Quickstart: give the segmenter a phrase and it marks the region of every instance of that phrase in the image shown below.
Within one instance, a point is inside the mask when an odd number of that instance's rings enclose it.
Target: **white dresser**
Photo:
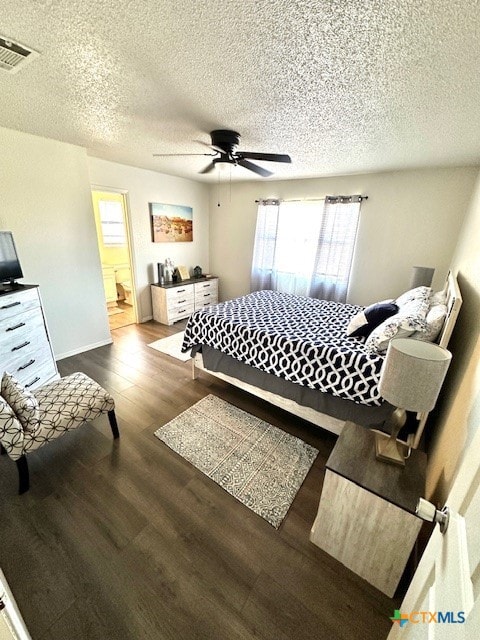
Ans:
[[[26,285],[16,290],[0,294],[0,377],[5,370],[10,372],[23,384],[31,390],[58,377],[58,371],[54,358],[46,325],[38,288],[34,285]]]
[[[186,280],[179,283],[175,283],[162,285],[155,284],[151,285],[153,313],[153,318],[160,323],[170,325],[179,320],[189,317],[194,311],[218,302],[218,278],[207,278]]]

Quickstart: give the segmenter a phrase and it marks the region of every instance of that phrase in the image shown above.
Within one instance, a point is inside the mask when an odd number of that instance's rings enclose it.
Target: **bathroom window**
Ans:
[[[99,211],[102,235],[104,245],[125,245],[127,241],[122,206],[120,202],[113,201],[99,200]]]

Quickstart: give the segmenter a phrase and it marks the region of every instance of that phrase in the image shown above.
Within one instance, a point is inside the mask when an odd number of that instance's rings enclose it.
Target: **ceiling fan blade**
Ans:
[[[261,167],[242,158],[237,158],[237,164],[264,177],[267,177],[273,175],[273,173]]]
[[[202,174],[205,174],[211,172],[215,167],[215,160],[213,160],[213,161],[209,163],[210,164],[198,173]]]
[[[277,154],[254,152],[242,152],[244,151],[236,153],[239,157],[260,160],[275,162],[291,163],[291,159],[289,155],[285,154]]]
[[[211,149],[220,153],[225,153],[225,151],[221,148],[217,146],[210,144],[204,142],[199,140],[195,140],[195,142],[196,142]]]
[[[171,154],[169,153],[165,154],[155,153],[154,152],[153,157],[172,157],[179,156],[177,157],[184,156],[215,156],[218,154],[214,153],[175,153]]]

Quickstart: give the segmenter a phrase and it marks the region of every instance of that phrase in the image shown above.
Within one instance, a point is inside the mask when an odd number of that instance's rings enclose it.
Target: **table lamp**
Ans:
[[[410,284],[410,288],[415,288],[421,286],[425,286],[430,287],[433,279],[435,268],[429,267],[418,266],[414,266],[412,270],[412,274]]]
[[[406,454],[404,445],[397,441],[398,433],[406,421],[406,411],[423,412],[431,411],[434,407],[451,360],[451,353],[437,344],[409,338],[393,338],[390,343],[381,371],[379,386],[380,393],[385,400],[396,407],[386,424],[390,429],[390,435],[376,431],[376,458],[383,461],[404,466]]]

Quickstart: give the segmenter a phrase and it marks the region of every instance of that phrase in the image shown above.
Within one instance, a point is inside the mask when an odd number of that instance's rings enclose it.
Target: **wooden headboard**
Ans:
[[[441,332],[437,340],[440,347],[447,348],[451,336],[455,325],[462,302],[462,298],[456,277],[449,270],[444,288],[443,290],[446,294],[447,315]],[[428,415],[428,413],[420,413],[416,415],[419,423],[415,434],[411,434],[409,438],[409,445],[414,448],[418,448]]]
[[[462,298],[456,277],[449,270],[444,289],[446,296],[447,314],[443,328],[438,339],[438,344],[442,347],[447,348],[451,335],[453,331],[462,302]]]

